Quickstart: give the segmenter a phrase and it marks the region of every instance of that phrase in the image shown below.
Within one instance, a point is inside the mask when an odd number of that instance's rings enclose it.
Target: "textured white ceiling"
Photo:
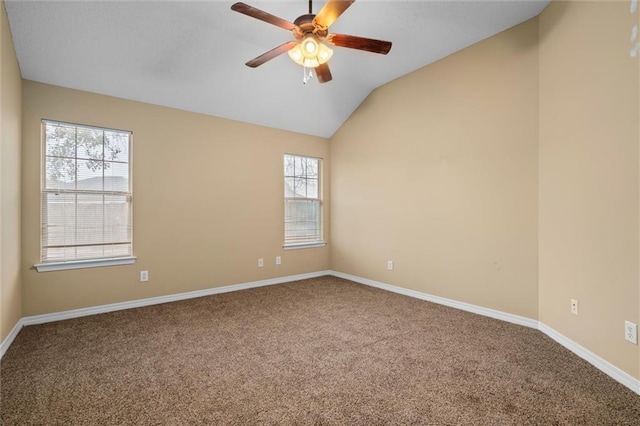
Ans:
[[[392,1],[357,0],[330,28],[330,32],[347,34],[392,41],[393,47],[387,56],[336,47],[330,65],[334,80],[322,85],[314,79],[306,85],[302,85],[302,68],[284,54],[255,69],[245,67],[245,62],[293,38],[288,31],[229,10],[233,1],[42,1],[6,0],[7,13],[23,78],[46,83],[186,110],[329,138],[376,87],[535,16],[548,4],[548,0]],[[278,1],[243,0],[249,4],[290,21],[307,12],[308,0]],[[314,1],[313,12],[317,13],[325,1]]]

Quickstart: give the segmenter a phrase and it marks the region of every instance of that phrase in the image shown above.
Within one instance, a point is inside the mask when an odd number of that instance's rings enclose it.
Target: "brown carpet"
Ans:
[[[640,425],[640,397],[535,330],[371,288],[331,276],[314,279],[28,327],[22,330],[1,361],[1,419],[3,425],[50,424],[65,425],[322,424],[539,425]]]

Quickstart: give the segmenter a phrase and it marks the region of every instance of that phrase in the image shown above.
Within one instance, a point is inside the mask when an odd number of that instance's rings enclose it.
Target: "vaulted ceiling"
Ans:
[[[357,0],[330,28],[330,33],[341,33],[391,41],[394,45],[387,56],[334,46],[330,64],[333,80],[321,85],[315,78],[303,85],[303,69],[284,54],[254,69],[243,65],[249,60],[293,38],[286,30],[232,11],[230,1],[125,1],[119,0],[83,1],[40,1],[6,0],[6,8],[22,75],[25,79],[165,106],[329,138],[375,88],[535,16],[548,4],[548,0],[392,1]],[[291,22],[308,11],[308,1],[265,1],[243,0],[247,3]],[[326,2],[314,1],[312,13],[317,13]]]

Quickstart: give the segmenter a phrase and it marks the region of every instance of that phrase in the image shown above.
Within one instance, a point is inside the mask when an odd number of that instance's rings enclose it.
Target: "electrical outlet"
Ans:
[[[575,315],[578,315],[578,301],[574,299],[571,299],[571,313]]]
[[[391,271],[394,269],[394,261],[390,260],[387,263],[387,268],[390,272]]]
[[[261,268],[264,266],[264,260],[263,258],[259,258],[258,261],[258,267]]]
[[[637,345],[638,344],[637,337],[637,326],[636,324],[629,321],[625,321],[625,340]]]
[[[276,256],[275,260],[275,264],[277,265],[281,265],[281,256]]]
[[[144,271],[140,271],[140,282],[147,282],[149,279],[149,272],[146,270],[142,270]]]

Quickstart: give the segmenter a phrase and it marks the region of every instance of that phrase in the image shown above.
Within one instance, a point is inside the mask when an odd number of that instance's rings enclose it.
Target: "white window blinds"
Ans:
[[[132,203],[131,180],[131,132],[48,121],[43,121],[43,166],[41,200],[41,262],[62,262],[78,260],[111,258],[132,255]]]
[[[316,158],[285,154],[284,161],[285,229],[285,246],[290,245],[323,242],[321,191],[321,160]]]

